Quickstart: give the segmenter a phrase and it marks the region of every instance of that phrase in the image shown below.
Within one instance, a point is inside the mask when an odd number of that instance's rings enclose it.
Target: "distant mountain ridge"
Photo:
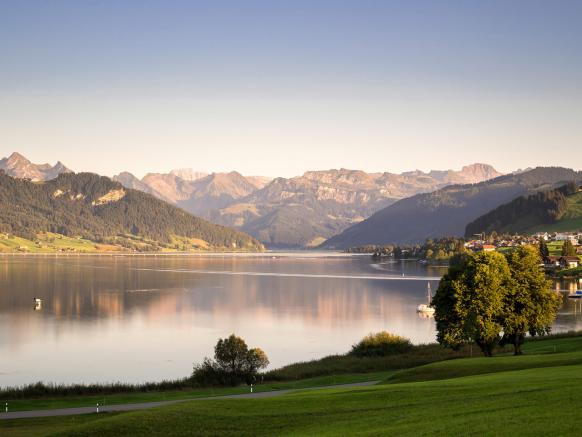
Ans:
[[[449,186],[430,193],[419,194],[399,201],[377,212],[362,222],[350,227],[340,234],[331,238],[323,244],[321,248],[340,249],[369,244],[409,244],[421,242],[428,238],[436,238],[446,236],[464,236],[467,224],[495,208],[525,194],[553,188],[568,181],[581,179],[582,172],[558,167],[540,167],[529,171],[511,174],[475,184],[455,185]]]
[[[41,181],[55,179],[60,173],[68,173],[72,171],[59,161],[53,166],[49,164],[34,164],[22,155],[14,151],[9,157],[0,160],[0,169],[10,176],[21,178],[29,179],[33,181]]]
[[[141,191],[127,188],[109,178],[89,173],[62,173],[56,178],[40,184],[24,179],[14,178],[0,171],[0,232],[34,240],[38,234],[47,232],[85,239],[105,244],[112,244],[139,250],[182,250],[199,249],[242,250],[261,250],[263,245],[248,235],[238,231],[210,223]]]
[[[376,212],[402,199],[421,193],[428,193],[452,184],[478,183],[501,175],[494,168],[486,164],[465,165],[460,171],[448,170],[444,171],[436,170],[425,172],[418,170],[397,174],[388,172],[368,173],[360,170],[338,169],[305,172],[302,176],[274,179],[258,176],[245,176],[237,172],[207,174],[186,168],[172,170],[168,173],[150,173],[140,179],[128,172],[118,174],[112,178],[127,188],[144,192],[217,224],[236,228],[253,236],[271,247],[290,248],[316,247],[329,238],[366,219]],[[0,161],[2,166],[9,175],[39,181],[51,180],[62,173],[71,171],[59,162],[54,166],[33,164],[21,155],[16,153]]]
[[[124,173],[114,177],[126,186],[143,190],[216,223],[240,229],[254,236],[272,247],[299,247],[313,246],[338,233],[355,223],[363,220],[376,211],[400,199],[422,192],[428,192],[450,184],[478,182],[501,175],[492,167],[485,164],[475,164],[463,167],[460,171],[433,171],[426,173],[419,170],[400,174],[385,173],[367,173],[363,171],[345,169],[307,172],[301,176],[290,178],[276,178],[268,182],[265,178],[246,177],[236,172],[214,174],[191,181],[185,181],[173,172],[166,174],[155,173],[147,175],[140,181],[136,178],[130,178]]]

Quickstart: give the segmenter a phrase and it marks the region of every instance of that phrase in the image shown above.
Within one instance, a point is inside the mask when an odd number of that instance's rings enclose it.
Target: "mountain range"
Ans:
[[[254,176],[244,176],[237,172],[207,174],[187,169],[179,169],[166,173],[150,173],[139,179],[126,171],[112,178],[127,188],[145,192],[214,223],[238,229],[253,236],[270,247],[299,248],[318,246],[347,229],[353,229],[380,210],[421,193],[431,193],[444,187],[479,183],[501,176],[494,168],[485,164],[471,164],[459,170],[422,172],[418,170],[399,174],[386,172],[376,173],[345,169],[307,172],[297,177],[272,179]],[[48,180],[56,173],[71,171],[61,164],[54,167],[33,164],[20,155],[14,154],[9,158],[2,160],[11,175],[38,180]]]
[[[554,188],[568,182],[582,179],[582,172],[558,167],[540,167],[528,171],[506,175],[475,184],[451,185],[433,192],[420,194],[401,200],[375,213],[365,220],[326,241],[321,247],[328,249],[342,249],[370,244],[408,244],[419,243],[429,238],[436,238],[446,236],[463,236],[467,225],[488,212],[523,195]]]
[[[272,179],[244,176],[237,172],[217,173],[186,179],[180,175],[197,174],[192,171],[179,170],[168,173],[150,173],[140,180],[125,171],[113,178],[127,187],[142,190],[216,223],[236,228],[248,233],[271,247],[290,247],[297,248],[317,246],[333,235],[366,218],[378,210],[400,199],[422,192],[428,192],[455,183],[475,183],[501,175],[487,164],[475,164],[464,167],[459,171],[416,171],[399,174],[387,173],[367,173],[362,171],[345,169],[322,171],[311,171],[297,177]]]
[[[18,178],[25,178],[34,181],[48,180],[56,178],[59,174],[63,173],[72,172],[64,164],[59,161],[53,166],[49,164],[34,164],[18,153],[14,152],[8,157],[0,160],[0,169],[10,176]]]

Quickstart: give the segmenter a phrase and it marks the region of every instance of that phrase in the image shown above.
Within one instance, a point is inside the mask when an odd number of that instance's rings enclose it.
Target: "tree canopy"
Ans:
[[[201,385],[234,385],[244,382],[250,383],[254,382],[259,371],[267,367],[270,362],[266,354],[262,349],[258,348],[249,349],[244,339],[233,334],[228,337],[223,339],[219,339],[214,349],[214,361],[208,358],[204,359],[202,364],[194,366],[193,379]]]
[[[521,247],[507,255],[511,276],[511,285],[507,290],[504,301],[504,311],[503,324],[504,336],[501,343],[513,343],[516,354],[521,354],[521,346],[527,333],[531,335],[543,335],[549,333],[550,327],[556,315],[560,302],[560,295],[552,292],[550,282],[546,279],[545,274],[538,266],[541,260],[537,251],[532,247]]]
[[[526,334],[535,335],[543,335],[549,332],[559,305],[559,296],[552,292],[549,284],[539,266],[541,259],[537,249],[530,247],[523,247],[505,256],[496,252],[481,252],[456,258],[442,279],[433,300],[438,334],[437,339],[440,343],[448,347],[457,348],[466,342],[475,342],[486,356],[491,356],[494,347],[499,343],[513,343],[516,354],[521,353],[521,345]]]

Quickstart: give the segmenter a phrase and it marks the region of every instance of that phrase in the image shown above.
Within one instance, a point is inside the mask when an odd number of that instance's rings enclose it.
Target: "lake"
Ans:
[[[435,291],[443,268],[424,266],[412,261],[374,263],[370,257],[298,252],[289,254],[178,256],[0,256],[0,386],[11,386],[38,381],[53,382],[140,382],[185,377],[191,372],[192,364],[212,355],[216,339],[235,333],[245,339],[250,347],[261,347],[269,356],[272,368],[293,362],[347,352],[351,345],[370,332],[385,330],[408,337],[415,343],[435,342],[435,320],[419,317],[415,310],[418,304],[426,302],[427,281]],[[582,328],[582,302],[566,300],[556,321],[555,332]],[[555,284],[558,289],[576,288],[575,283]],[[34,309],[33,297],[42,298],[42,308]]]

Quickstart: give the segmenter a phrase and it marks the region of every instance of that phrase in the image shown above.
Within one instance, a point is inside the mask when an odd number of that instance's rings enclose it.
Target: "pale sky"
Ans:
[[[293,176],[308,170],[338,168],[399,172],[417,169],[456,169],[473,162],[488,162],[503,172],[540,165],[559,165],[582,170],[582,1],[550,1],[286,1],[33,1],[0,1],[0,158],[16,150],[36,162],[62,161],[74,170],[111,175],[127,170],[137,175],[183,167],[204,171],[237,170],[246,175]]]

